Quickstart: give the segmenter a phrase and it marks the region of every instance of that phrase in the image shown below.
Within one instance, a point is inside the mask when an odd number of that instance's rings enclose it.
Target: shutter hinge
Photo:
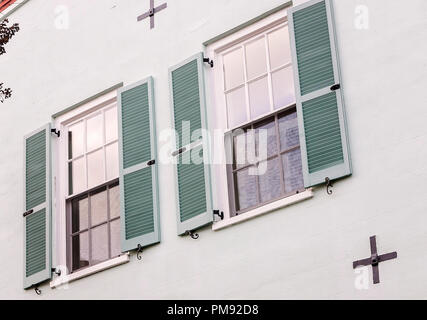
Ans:
[[[42,291],[37,287],[39,286],[35,286],[34,289],[37,295],[41,295]]]
[[[198,234],[193,231],[189,230],[185,232],[185,235],[189,235],[191,238],[195,240],[199,238],[199,234]]]
[[[155,160],[151,160],[147,162],[147,166],[151,166],[155,164],[156,161]]]
[[[336,84],[330,87],[331,92],[332,91],[335,91],[339,89],[340,89],[340,84]]]
[[[33,209],[26,211],[23,215],[23,217],[25,217],[33,213],[35,211]]]
[[[329,178],[330,177],[326,177],[325,179],[326,187],[327,194],[330,195],[333,193],[331,189],[330,191],[330,188],[333,187],[332,182]]]
[[[209,58],[203,58],[203,62],[204,62],[210,65],[211,68],[215,67],[214,66],[214,61]]]
[[[58,130],[55,128],[53,129],[51,129],[51,133],[55,134],[55,136],[56,134],[59,139],[60,135],[60,130]]]
[[[213,210],[213,214],[218,216],[222,219],[220,220],[224,220],[224,212],[223,212],[219,210]]]
[[[51,272],[56,274],[58,276],[62,275],[61,274],[61,270],[59,269],[58,271],[57,268],[51,268]]]
[[[137,252],[136,255],[138,260],[141,260],[142,259],[141,255],[143,248],[141,245],[142,244],[138,244],[137,248]]]

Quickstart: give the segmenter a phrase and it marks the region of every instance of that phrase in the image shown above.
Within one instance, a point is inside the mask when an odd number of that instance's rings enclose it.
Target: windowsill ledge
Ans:
[[[130,261],[129,253],[126,253],[120,256],[98,264],[80,271],[66,275],[62,275],[58,277],[50,282],[50,287],[55,288],[60,286],[80,279],[94,274],[111,268],[117,266],[121,265]]]
[[[228,227],[267,213],[305,200],[313,197],[313,192],[311,187],[303,192],[296,194],[263,206],[234,217],[220,221],[215,222],[212,227],[212,230],[216,231]]]

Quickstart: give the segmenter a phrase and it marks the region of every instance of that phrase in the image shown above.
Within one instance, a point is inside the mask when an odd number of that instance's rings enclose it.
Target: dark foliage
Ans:
[[[5,46],[10,40],[19,30],[20,29],[18,24],[16,23],[10,26],[8,26],[9,21],[6,19],[1,22],[0,23],[0,55],[2,55],[6,53]],[[12,91],[10,88],[3,88],[3,83],[0,83],[0,102],[4,102],[5,99],[10,98]]]

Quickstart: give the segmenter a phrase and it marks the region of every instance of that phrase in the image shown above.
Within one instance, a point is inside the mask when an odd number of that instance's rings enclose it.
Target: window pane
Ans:
[[[87,157],[88,167],[88,187],[91,188],[100,184],[104,182],[104,152],[102,149],[90,154],[89,153]]]
[[[280,137],[281,149],[282,151],[299,145],[299,134],[297,116],[296,112],[292,113],[279,118],[279,127]]]
[[[276,133],[275,118],[271,118],[259,124],[254,127],[256,131],[256,145],[257,155],[262,157],[264,159],[278,153]],[[262,138],[265,133],[267,139],[264,138],[260,139],[260,135]]]
[[[88,151],[93,150],[99,147],[103,144],[103,121],[102,114],[98,115],[88,119],[87,122],[87,149]]]
[[[113,144],[106,147],[106,160],[107,176],[107,180],[111,180],[118,177],[119,175],[119,165],[118,146],[118,142]]]
[[[121,253],[121,248],[120,229],[120,220],[115,220],[110,223],[111,235],[111,258],[116,257],[120,255]]]
[[[69,159],[82,155],[84,152],[84,127],[83,122],[80,122],[74,125],[73,125],[68,128],[68,147]]]
[[[80,198],[72,200],[72,233],[74,233],[88,228],[88,198],[85,196],[84,198]]]
[[[287,63],[291,62],[290,48],[289,39],[288,27],[286,26],[275,31],[269,34],[268,38],[269,40],[269,45],[270,59],[271,69],[274,69]]]
[[[85,163],[84,158],[80,158],[69,163],[69,194],[76,194],[86,189]]]
[[[295,93],[292,67],[288,67],[275,72],[272,75],[273,95],[274,103],[274,107],[277,109],[288,105],[295,102]]]
[[[239,130],[239,132],[235,131],[234,133],[233,142],[234,146],[233,148],[234,154],[234,158],[233,162],[234,164],[234,168],[239,168],[244,166],[248,164],[249,160],[254,161],[255,160],[251,159],[256,157],[255,144],[255,139],[254,135],[253,130],[249,130],[244,132]],[[240,132],[243,133],[236,134]]]
[[[91,247],[92,257],[92,264],[96,264],[109,259],[109,254],[108,231],[108,224],[103,225],[92,229],[91,234],[92,243]]]
[[[243,59],[242,48],[233,51],[223,56],[224,71],[225,75],[224,74],[225,80],[225,86],[226,90],[234,88],[244,83],[244,72]]]
[[[119,185],[117,185],[115,186],[110,188],[109,191],[110,211],[110,219],[121,216],[120,215],[120,196]]]
[[[118,122],[117,107],[115,107],[105,111],[105,117],[106,143],[108,143],[114,141],[118,139]]]
[[[302,168],[300,149],[296,149],[296,150],[283,154],[282,157],[284,170],[285,192],[288,193],[303,189],[304,188]]]
[[[249,84],[249,95],[250,103],[251,119],[253,119],[264,114],[268,113],[270,110],[270,106],[269,93],[267,76],[261,79]]]
[[[237,198],[236,196],[238,210],[243,210],[257,204],[257,196],[256,175],[249,175],[249,169],[244,169],[237,172],[235,176],[236,176],[236,182],[237,182],[236,186]]]
[[[107,192],[105,188],[104,188],[99,191],[90,195],[91,215],[91,225],[94,226],[100,223],[107,221]]]
[[[274,158],[266,162],[265,161],[259,164],[258,170],[259,174],[260,194],[260,198],[261,202],[265,202],[277,198],[281,195],[282,191],[281,182],[280,163],[278,158]]]
[[[267,64],[265,42],[265,38],[263,37],[250,43],[246,47],[246,57],[247,69],[248,81],[267,72]]]
[[[76,270],[85,267],[89,265],[89,241],[88,232],[85,232],[78,235],[72,237],[72,260],[73,270]]]
[[[228,120],[229,128],[232,128],[247,121],[246,103],[245,88],[240,88],[227,94],[227,100]]]

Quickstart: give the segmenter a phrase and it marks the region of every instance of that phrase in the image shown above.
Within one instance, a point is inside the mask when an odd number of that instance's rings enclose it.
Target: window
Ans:
[[[218,193],[222,193],[220,185],[227,185],[226,192],[218,195],[219,201],[224,209],[228,205],[226,217],[231,218],[249,212],[305,190],[304,188],[294,85],[294,79],[291,58],[288,26],[286,20],[286,11],[280,14],[270,17],[213,44],[208,47],[208,55],[214,55],[221,65],[211,78],[216,89],[215,99],[217,105],[212,116],[215,120],[215,127],[225,130],[225,146],[227,157],[227,165],[221,169],[214,168],[218,186]]]
[[[67,254],[68,268],[72,272],[91,266],[121,255],[120,240],[120,221],[119,172],[118,137],[117,105],[115,101],[74,119],[64,127],[66,134],[66,160],[68,187],[66,202],[67,228]]]
[[[221,54],[223,65],[224,92],[226,103],[228,128],[233,129],[244,123],[258,118],[274,110],[278,110],[295,102],[295,95],[289,43],[288,28],[285,24],[256,36],[238,45],[233,47]]]
[[[234,158],[232,171],[228,178],[233,181],[235,202],[235,210],[233,210],[232,215],[238,214],[260,205],[291,195],[304,190],[303,182],[301,158],[299,142],[298,126],[295,107],[282,112],[276,113],[264,120],[251,124],[243,129],[244,133],[233,137],[233,148]],[[267,146],[265,156],[258,158],[255,164],[251,163],[244,163],[237,161],[242,144],[239,144],[239,138],[243,138],[244,145],[243,152],[248,152],[250,145],[256,145],[255,150],[259,150],[259,130],[267,130]],[[252,171],[256,174],[251,174],[251,169],[257,169]]]

